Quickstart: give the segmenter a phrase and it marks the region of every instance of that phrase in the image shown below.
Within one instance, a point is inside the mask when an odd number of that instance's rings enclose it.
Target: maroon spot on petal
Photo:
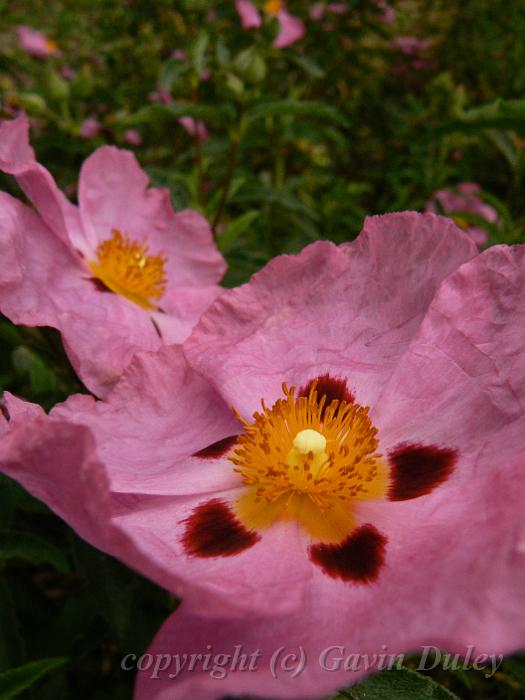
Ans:
[[[298,396],[308,397],[310,393],[314,381],[317,381],[316,389],[319,402],[323,395],[326,395],[325,407],[327,407],[335,400],[342,402],[353,403],[355,399],[353,393],[347,388],[347,383],[345,379],[331,377],[327,372],[308,382],[304,387],[300,389]]]
[[[190,516],[185,520],[186,526],[182,541],[185,550],[188,555],[204,558],[222,556],[233,556],[254,545],[261,538],[256,532],[248,530],[239,522],[227,504],[215,499],[197,507]]]
[[[97,278],[89,278],[89,280],[98,292],[105,292],[112,293],[112,292],[102,281]]]
[[[193,456],[203,458],[210,458],[219,457],[225,454],[232,448],[236,441],[238,436],[237,435],[233,435],[215,442],[195,453]]]
[[[457,451],[450,449],[437,447],[433,445],[427,446],[416,444],[402,444],[389,453],[390,473],[390,485],[388,493],[388,499],[395,501],[411,499],[427,494],[449,478],[453,471],[457,458]]]
[[[346,582],[363,583],[370,583],[376,580],[384,563],[387,539],[372,524],[365,524],[356,529],[345,541],[337,545],[317,544],[310,547],[310,560],[322,569],[330,578],[338,578]]]

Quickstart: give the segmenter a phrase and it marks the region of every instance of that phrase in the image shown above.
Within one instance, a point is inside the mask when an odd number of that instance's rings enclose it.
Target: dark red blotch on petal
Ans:
[[[449,478],[453,471],[457,458],[457,452],[451,449],[443,448],[432,445],[428,446],[417,444],[402,444],[388,454],[391,471],[388,495],[389,500],[397,501],[411,499],[427,494]]]
[[[232,448],[237,439],[237,435],[233,435],[215,442],[195,453],[193,456],[203,458],[210,458],[222,456]]]
[[[365,524],[356,529],[347,539],[340,544],[335,545],[319,544],[310,546],[310,558],[312,562],[320,567],[330,578],[339,578],[346,582],[363,583],[369,583],[376,580],[384,563],[387,539],[372,524]]]
[[[233,556],[254,545],[260,538],[258,534],[245,528],[237,519],[227,504],[215,499],[197,507],[189,518],[185,519],[186,527],[182,541],[187,555],[205,558],[221,556]]]
[[[348,403],[353,403],[355,399],[353,393],[348,389],[346,379],[335,378],[326,373],[315,378],[308,382],[304,387],[300,389],[298,396],[308,397],[310,393],[314,381],[317,381],[316,389],[319,402],[323,395],[326,395],[325,407],[328,407],[332,401],[336,400],[340,402],[344,401]]]

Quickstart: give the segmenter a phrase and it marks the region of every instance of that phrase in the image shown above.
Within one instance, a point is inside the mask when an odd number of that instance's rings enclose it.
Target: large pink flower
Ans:
[[[277,17],[279,24],[279,32],[273,43],[276,48],[284,48],[302,39],[305,33],[304,23],[299,18],[294,16],[287,12],[284,2],[281,0],[268,0],[264,6],[264,12],[271,17]],[[262,24],[262,20],[260,14],[254,4],[249,0],[236,0],[235,4],[244,29],[259,28]]]
[[[497,211],[480,197],[481,187],[476,183],[465,182],[458,185],[455,190],[446,188],[438,190],[432,195],[432,199],[426,204],[425,211],[430,212],[451,215],[457,225],[465,231],[474,241],[479,246],[484,245],[488,238],[488,232],[480,225],[475,225],[467,221],[462,215],[463,213],[474,214],[489,223],[495,225],[500,221]]]
[[[483,653],[504,653],[525,643],[525,525],[523,518],[525,439],[523,428],[525,353],[523,349],[525,247],[497,246],[478,255],[475,244],[448,220],[431,214],[403,213],[370,218],[356,241],[339,247],[318,241],[298,255],[277,257],[246,285],[224,293],[204,315],[185,345],[137,355],[105,403],[76,395],[45,416],[41,410],[6,395],[0,468],[53,508],[88,541],[117,556],[184,599],[181,608],[166,623],[150,651],[155,654],[227,653],[260,651],[256,672],[230,671],[221,681],[202,665],[177,672],[173,665],[156,677],[152,671],[139,673],[136,700],[170,700],[252,694],[263,697],[312,698],[352,683],[367,669],[327,671],[318,660],[324,648],[342,645],[350,654],[397,654],[431,643],[460,654],[470,644]],[[282,645],[292,652],[302,647],[308,660],[302,674],[272,673],[270,659]]]
[[[54,41],[47,38],[45,34],[40,31],[36,30],[24,25],[17,26],[18,37],[21,48],[30,55],[39,58],[46,58],[51,55],[58,53],[58,46]]]
[[[80,174],[78,207],[71,204],[57,187],[50,173],[37,162],[28,140],[28,125],[25,118],[0,124],[0,169],[14,175],[36,210],[31,209],[7,194],[0,192],[0,310],[16,324],[53,326],[61,331],[65,347],[75,368],[88,388],[103,396],[138,349],[155,350],[163,343],[183,342],[204,310],[220,291],[217,283],[226,267],[214,245],[209,225],[197,212],[189,210],[174,214],[167,191],[148,188],[148,179],[131,152],[103,146],[85,161]]]

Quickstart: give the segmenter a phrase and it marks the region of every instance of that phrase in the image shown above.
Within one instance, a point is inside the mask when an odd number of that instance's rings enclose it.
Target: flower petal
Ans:
[[[175,214],[171,205],[168,190],[148,187],[148,177],[140,167],[133,153],[110,146],[98,148],[84,163],[81,170],[79,184],[79,202],[81,217],[91,243],[93,254],[99,243],[111,237],[113,228],[137,241],[147,240],[152,254],[162,254],[167,258],[166,267],[168,282],[166,293],[168,312],[177,307],[176,294],[184,299],[184,288],[197,288],[216,285],[226,268],[224,260],[214,245],[211,229],[205,219],[195,211],[188,210]]]
[[[18,184],[37,209],[44,222],[63,242],[71,245],[83,253],[86,251],[86,243],[77,208],[71,204],[57,186],[52,176],[43,166],[36,162],[33,148],[29,145],[29,123],[26,117],[20,117],[11,121],[0,122],[0,169],[16,177]]]
[[[148,314],[123,298],[108,292],[99,291],[91,280],[85,278],[80,259],[43,223],[35,212],[5,193],[0,193],[0,254],[4,263],[0,272],[0,310],[15,323],[38,326],[51,326],[60,330],[66,351],[75,369],[88,388],[102,397],[117,379],[136,351],[140,349],[155,349],[162,344]]]
[[[447,219],[428,214],[404,213],[369,218],[357,240],[340,248],[326,242],[314,243],[297,256],[281,256],[273,260],[246,285],[224,293],[204,315],[186,345],[188,358],[200,373],[210,378],[225,397],[246,419],[257,409],[262,396],[269,404],[280,396],[282,381],[301,387],[314,378],[327,374],[347,382],[348,389],[360,404],[373,404],[419,326],[441,281],[463,263],[478,253],[474,244]]]

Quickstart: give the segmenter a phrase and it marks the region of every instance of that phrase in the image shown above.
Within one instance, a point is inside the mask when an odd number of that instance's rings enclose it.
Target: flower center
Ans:
[[[282,8],[282,4],[281,0],[267,0],[264,6],[264,13],[271,15],[277,15],[281,12]]]
[[[164,294],[167,281],[165,268],[166,258],[162,255],[149,255],[149,248],[145,240],[141,243],[129,239],[128,235],[122,235],[120,231],[113,229],[111,238],[101,243],[97,248],[97,260],[88,262],[89,267],[96,278],[112,291],[123,296],[147,310],[152,310],[158,308],[153,302],[160,300]]]
[[[295,389],[283,385],[285,399],[278,399],[270,410],[261,400],[263,411],[254,413],[254,423],[245,423],[245,432],[238,437],[236,449],[229,456],[247,489],[235,505],[236,515],[246,528],[258,531],[271,525],[279,519],[295,520],[315,539],[325,543],[338,543],[345,539],[356,526],[352,505],[358,500],[384,498],[388,485],[388,466],[378,451],[377,429],[373,426],[368,414],[368,408],[353,402],[334,400],[326,406],[326,395],[318,397],[317,382],[313,382],[308,396],[295,397]]]

